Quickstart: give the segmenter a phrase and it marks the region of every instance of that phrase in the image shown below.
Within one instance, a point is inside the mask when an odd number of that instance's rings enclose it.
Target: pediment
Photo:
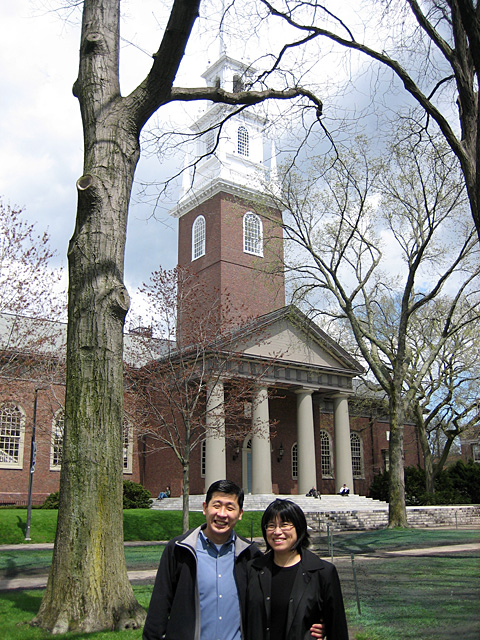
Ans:
[[[246,332],[236,344],[236,350],[248,356],[273,359],[277,362],[288,362],[296,365],[335,370],[350,370],[355,375],[362,371],[361,365],[330,338],[314,323],[310,321],[294,307],[287,307],[282,310],[273,314],[269,314],[270,320],[260,324],[254,331]]]

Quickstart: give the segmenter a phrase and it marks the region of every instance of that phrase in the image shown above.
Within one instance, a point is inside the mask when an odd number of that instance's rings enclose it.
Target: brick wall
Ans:
[[[50,461],[53,419],[56,412],[61,409],[64,399],[64,385],[57,384],[45,389],[39,390],[37,396],[36,437],[37,451],[35,469],[33,476],[32,499],[32,504],[42,504],[48,495],[59,490],[60,476],[60,471],[51,469]],[[0,467],[0,504],[4,503],[27,504],[30,473],[30,457],[33,426],[33,412],[36,381],[14,381],[8,385],[8,391],[5,387],[0,390],[0,403],[6,402],[14,402],[19,405],[25,414],[25,422],[22,464],[20,468],[10,468]],[[137,443],[133,437],[132,473],[125,474],[123,478],[139,482],[139,458],[137,450]]]
[[[207,293],[205,295],[205,308],[210,304],[209,297],[221,296],[223,307],[230,314],[243,317],[255,317],[283,307],[285,303],[284,280],[283,273],[280,268],[283,260],[283,247],[281,225],[281,213],[275,210],[255,208],[252,203],[224,193],[219,193],[207,202],[200,205],[181,217],[179,221],[178,264],[190,269],[199,275]],[[260,257],[243,252],[243,216],[248,211],[256,212],[262,218],[264,239],[264,256]],[[192,262],[192,227],[195,220],[199,215],[204,215],[206,224],[206,254]],[[195,311],[199,314],[203,313],[200,302]],[[189,322],[191,318],[184,317],[182,321]]]

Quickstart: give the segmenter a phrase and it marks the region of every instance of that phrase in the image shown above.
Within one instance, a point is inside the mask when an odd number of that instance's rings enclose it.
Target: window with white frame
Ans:
[[[193,224],[192,231],[192,261],[204,255],[205,254],[206,234],[206,227],[205,218],[201,215],[195,219]]]
[[[381,452],[382,457],[383,461],[383,467],[385,471],[389,471],[389,450],[387,449],[382,449]]]
[[[291,465],[292,477],[294,480],[298,478],[298,447],[297,443],[292,444],[291,453]]]
[[[214,131],[209,131],[205,134],[205,138],[206,152],[209,154],[213,152],[215,148],[216,144],[216,135]]]
[[[473,462],[476,463],[480,464],[480,444],[473,444],[472,448]]]
[[[204,439],[201,444],[201,477],[205,477],[206,473],[206,442]]]
[[[238,154],[247,157],[249,156],[249,137],[248,130],[243,126],[238,127],[237,140],[237,146]]]
[[[129,421],[124,417],[123,426],[123,473],[132,473],[133,453],[133,427]]]
[[[244,90],[244,83],[241,75],[235,74],[233,77],[233,91],[234,93],[238,93]]]
[[[5,403],[0,408],[0,468],[23,468],[23,457],[25,428],[25,414],[21,407],[13,403]]]
[[[363,477],[363,450],[361,436],[357,433],[351,433],[350,439],[351,443],[351,449],[352,465],[353,477],[356,478]]]
[[[50,470],[60,470],[61,466],[63,446],[64,422],[64,410],[60,409],[55,414],[52,421],[52,431],[50,455]]]
[[[332,449],[330,436],[327,431],[321,429],[320,434],[321,458],[321,465],[322,477],[332,477],[333,475],[332,453]]]
[[[259,216],[251,212],[247,212],[243,218],[243,228],[244,252],[260,256],[263,256],[263,229],[261,220]]]

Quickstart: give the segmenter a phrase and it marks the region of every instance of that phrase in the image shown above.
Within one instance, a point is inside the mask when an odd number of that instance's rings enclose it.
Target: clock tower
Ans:
[[[179,313],[179,335],[186,335],[184,323],[209,313],[214,305],[218,311],[218,329],[221,330],[250,318],[259,316],[285,306],[283,263],[282,213],[264,197],[266,183],[276,179],[276,164],[274,144],[270,143],[268,151],[264,135],[266,119],[252,112],[225,105],[213,104],[196,121],[192,127],[193,148],[186,159],[182,188],[178,204],[171,213],[179,219],[178,254],[178,265],[195,274],[196,284],[203,291],[194,308]],[[208,86],[217,86],[231,92],[241,91],[252,82],[253,71],[250,67],[223,54],[203,75]],[[266,152],[271,155],[267,168],[265,161]]]

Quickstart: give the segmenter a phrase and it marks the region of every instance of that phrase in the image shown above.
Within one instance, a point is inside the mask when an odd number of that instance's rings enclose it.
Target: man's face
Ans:
[[[206,518],[206,526],[204,533],[209,540],[215,544],[223,544],[228,540],[236,524],[242,517],[243,511],[239,505],[237,496],[220,492],[214,492],[209,503],[203,502],[203,513]]]

